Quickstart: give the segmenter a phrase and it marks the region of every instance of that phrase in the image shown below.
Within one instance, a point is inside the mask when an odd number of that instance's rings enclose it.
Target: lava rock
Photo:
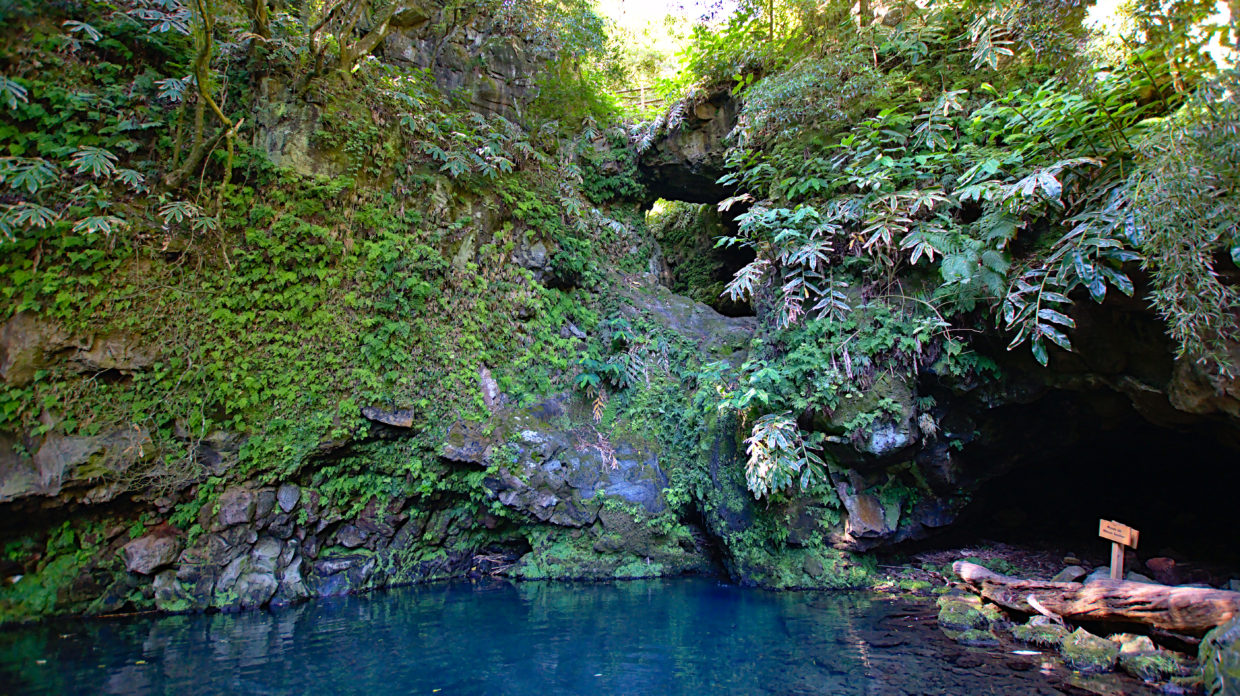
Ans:
[[[251,572],[243,575],[236,580],[235,589],[237,600],[237,605],[243,608],[257,608],[266,604],[274,595],[278,587],[278,582],[271,572]]]
[[[975,629],[970,629],[952,637],[956,642],[967,647],[973,647],[994,648],[1000,646],[1000,642],[997,636],[989,630]]]
[[[124,546],[122,550],[125,560],[126,569],[130,572],[146,575],[150,575],[160,568],[171,564],[176,561],[181,551],[181,543],[180,538],[173,534],[157,532],[135,539]]]
[[[298,486],[288,483],[283,483],[277,490],[276,495],[278,504],[281,510],[286,513],[290,513],[297,505],[300,499],[300,490]]]
[[[271,489],[262,489],[257,492],[256,499],[255,518],[258,520],[263,520],[269,516],[275,508],[276,502],[276,492]]]
[[[195,606],[194,599],[183,587],[177,577],[177,571],[170,569],[161,572],[155,576],[152,586],[154,591],[154,601],[157,608],[162,611],[171,612],[184,612]]]
[[[250,523],[254,520],[256,509],[256,501],[253,492],[245,488],[235,487],[226,490],[220,497],[219,502],[218,523],[221,528],[227,528]]]
[[[1068,632],[1063,626],[1053,622],[1042,616],[1036,616],[1025,624],[1012,627],[1010,631],[1013,637],[1020,642],[1044,648],[1059,648]]]
[[[408,429],[413,427],[414,415],[412,410],[406,409],[390,411],[371,406],[366,406],[361,409],[362,416],[371,421],[397,428]]]
[[[979,628],[987,628],[992,624],[1002,620],[1002,614],[992,605],[983,605],[978,597],[970,595],[944,595],[938,599],[939,611],[938,622],[941,627],[950,631],[966,631]]]
[[[336,539],[339,544],[350,549],[361,547],[366,543],[367,535],[354,525],[345,525],[337,532]]]

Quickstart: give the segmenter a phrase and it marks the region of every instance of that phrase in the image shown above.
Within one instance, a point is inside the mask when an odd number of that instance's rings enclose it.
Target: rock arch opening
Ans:
[[[716,205],[658,199],[646,210],[646,223],[660,249],[653,263],[660,282],[675,292],[710,306],[725,316],[753,316],[754,312],[748,301],[733,300],[724,293],[726,285],[740,269],[754,260],[755,254],[751,248],[737,246],[725,247],[716,245],[719,236],[737,234],[736,212],[718,212]]]

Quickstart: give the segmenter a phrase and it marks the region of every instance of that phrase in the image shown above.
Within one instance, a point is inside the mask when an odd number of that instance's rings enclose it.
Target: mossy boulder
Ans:
[[[971,629],[986,628],[1001,621],[1003,617],[997,608],[992,605],[985,604],[976,596],[954,593],[941,596],[938,600],[939,611],[938,622],[942,628],[953,631],[966,631]]]
[[[917,422],[918,410],[915,401],[915,392],[906,379],[882,372],[860,396],[843,400],[828,418],[820,418],[815,423],[815,428],[833,434],[849,436],[848,444],[828,447],[841,461],[853,461],[862,458],[885,459],[897,456],[918,442],[920,432]]]
[[[1199,648],[1199,659],[1205,690],[1211,696],[1240,693],[1240,616],[1227,623],[1215,628],[1206,635]]]
[[[970,629],[966,631],[959,632],[952,636],[955,641],[960,644],[969,647],[978,647],[989,648],[998,647],[1000,643],[999,639],[995,633],[989,630],[979,629]]]
[[[1060,652],[1065,661],[1072,669],[1084,673],[1097,673],[1113,671],[1119,655],[1120,645],[1105,638],[1099,637],[1079,628],[1064,638],[1060,645]]]
[[[588,528],[566,532],[539,528],[529,530],[530,551],[504,574],[525,579],[590,579],[594,580],[646,578],[709,571],[710,565],[707,554],[700,548],[687,528],[679,525],[666,530],[645,519],[636,510],[630,511],[613,504],[604,507],[600,512],[600,521]]]
[[[1162,681],[1174,678],[1190,676],[1194,670],[1191,661],[1173,652],[1165,650],[1156,650],[1147,652],[1125,654],[1121,653],[1119,659],[1119,665],[1122,670],[1132,676],[1149,682]]]
[[[994,629],[1004,625],[1006,620],[1002,612],[995,605],[983,603],[979,597],[954,590],[938,598],[939,613],[938,622],[945,635],[960,644],[972,647],[997,647],[1000,643]]]
[[[726,359],[739,366],[744,360],[744,354],[758,324],[753,317],[730,317],[722,315],[707,305],[673,293],[667,288],[650,282],[642,283],[638,282],[623,288],[621,296],[625,303],[621,311],[630,318],[647,318],[669,331],[697,343],[702,353],[710,359]]]
[[[1011,627],[1011,634],[1017,641],[1043,648],[1059,648],[1068,632],[1063,626],[1052,622],[1044,617],[1034,617],[1028,623]]]

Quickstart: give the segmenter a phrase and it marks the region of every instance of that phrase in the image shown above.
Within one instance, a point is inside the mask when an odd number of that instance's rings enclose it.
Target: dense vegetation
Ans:
[[[508,464],[518,440],[498,446],[484,466],[468,470],[441,457],[448,428],[465,420],[490,433],[505,412],[560,395],[580,406],[592,445],[614,467],[613,439],[657,449],[668,511],[651,517],[609,500],[667,548],[695,547],[694,530],[707,526],[736,574],[778,587],[857,585],[874,565],[837,549],[827,537],[846,517],[848,456],[904,420],[924,439],[939,433],[934,397],[916,388],[924,373],[956,384],[996,382],[1003,369],[974,339],[998,336],[1045,367],[1073,347],[1073,306],[1132,296],[1154,308],[1186,362],[1218,381],[1235,377],[1238,139],[1237,77],[1206,50],[1235,40],[1207,2],[1141,0],[1123,10],[1124,24],[1108,32],[1089,28],[1086,4],[962,0],[873,8],[813,0],[743,1],[734,16],[691,29],[676,79],[657,78],[668,108],[657,113],[619,92],[654,80],[666,57],[626,46],[587,0],[340,1],[136,0],[28,2],[0,9],[0,271],[8,346],[0,395],[0,441],[18,462],[78,447],[75,501],[117,503],[78,515],[62,508],[3,542],[29,578],[0,595],[0,619],[56,611],[80,573],[122,574],[115,543],[166,522],[193,542],[207,534],[225,488],[297,482],[344,521],[395,499],[430,517],[418,559],[435,556],[450,526],[470,553],[495,545],[530,550],[525,577],[556,577],[602,553],[590,537],[535,523],[501,503],[486,482]],[[638,170],[640,154],[685,125],[697,104],[721,92],[742,104],[722,181],[735,193],[713,209],[666,201],[653,213]],[[510,48],[520,79],[482,91],[400,56],[399,41],[433,36],[469,36],[473,49]],[[675,263],[674,292],[734,314],[755,313],[758,332],[746,347],[694,340],[648,280],[662,258]],[[912,461],[897,462],[869,491],[898,521],[927,488]],[[647,556],[615,571],[621,577],[661,571]],[[150,606],[151,595],[125,584],[127,606]],[[471,70],[489,69],[481,55],[465,55]],[[809,515],[814,532],[793,528]]]
[[[756,256],[725,289],[733,299],[752,298],[772,326],[765,346],[745,368],[724,403],[755,419],[750,439],[749,484],[756,494],[824,478],[826,465],[816,451],[824,433],[800,427],[814,408],[830,412],[882,372],[910,379],[921,364],[964,353],[961,336],[1000,328],[1013,348],[1024,345],[1043,366],[1057,349],[1072,351],[1073,302],[1105,302],[1110,292],[1130,295],[1148,278],[1149,301],[1165,321],[1182,357],[1225,379],[1234,375],[1236,289],[1224,279],[1240,251],[1235,175],[1238,170],[1236,75],[1207,51],[1211,41],[1232,42],[1228,27],[1208,22],[1215,6],[1196,2],[1134,2],[1122,7],[1109,30],[1086,25],[1087,4],[963,2],[897,6],[875,18],[863,2],[859,18],[838,3],[788,2],[747,4],[723,27],[699,30],[685,63],[690,96],[641,130],[638,148],[679,124],[695,97],[725,84],[742,97],[745,106],[732,137],[727,182],[737,190],[719,209],[743,206],[738,234],[721,238],[720,245],[752,247]]]
[[[230,482],[301,480],[348,515],[389,496],[447,497],[472,510],[494,507],[479,483],[484,472],[451,472],[436,456],[447,427],[458,418],[487,415],[478,370],[490,365],[501,389],[523,403],[571,387],[582,340],[560,332],[566,322],[590,332],[600,322],[605,275],[643,267],[648,250],[634,206],[609,210],[610,200],[632,195],[637,186],[613,100],[597,88],[606,45],[601,22],[586,4],[501,2],[281,4],[134,0],[120,3],[20,3],[7,7],[0,67],[3,316],[29,332],[15,341],[0,401],[0,431],[14,435],[17,455],[28,457],[48,440],[90,443],[90,463],[75,474],[97,489],[156,501],[162,518],[197,536],[201,514]],[[371,54],[388,22],[427,8],[441,24],[479,22],[499,40],[521,41],[547,83],[525,113],[478,113],[465,95],[442,92],[428,70],[380,63]],[[320,109],[307,145],[278,168],[256,135],[261,119],[298,112],[307,97]],[[370,444],[363,407],[411,410],[418,425],[411,438]],[[65,544],[39,533],[9,541],[6,556],[46,570]],[[38,613],[87,558],[48,574],[36,605],[18,605],[15,614]],[[55,356],[88,347],[101,336],[117,353],[101,360],[59,360]],[[100,522],[81,518],[62,531],[71,539],[98,537]],[[533,248],[550,257],[537,269],[514,262]],[[205,462],[206,450],[221,452],[224,461]],[[33,353],[18,355],[23,340],[34,341]]]

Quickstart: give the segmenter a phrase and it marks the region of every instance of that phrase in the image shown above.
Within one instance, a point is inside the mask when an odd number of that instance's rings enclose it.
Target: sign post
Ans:
[[[1139,531],[1133,528],[1114,521],[1100,520],[1099,536],[1113,542],[1112,547],[1110,574],[1111,579],[1119,580],[1123,579],[1124,550],[1126,546],[1134,549],[1138,546]]]

